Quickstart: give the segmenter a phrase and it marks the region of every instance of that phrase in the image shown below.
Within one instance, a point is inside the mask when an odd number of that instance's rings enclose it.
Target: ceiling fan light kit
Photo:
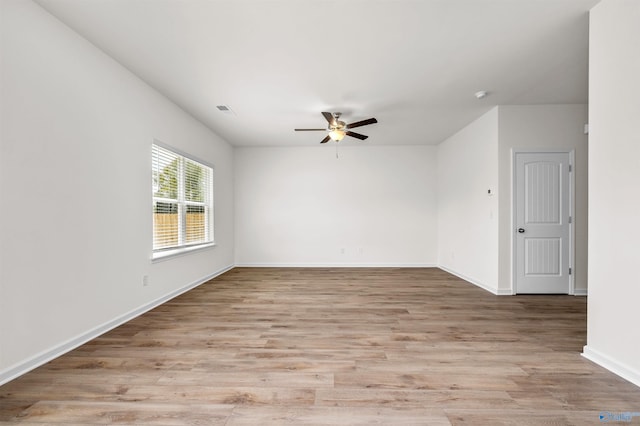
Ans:
[[[348,124],[338,119],[343,115],[339,112],[330,113],[329,111],[320,113],[324,116],[328,123],[327,129],[293,129],[296,131],[329,131],[328,135],[319,143],[325,143],[331,140],[338,142],[342,140],[346,136],[354,137],[360,140],[364,140],[368,138],[368,136],[358,133],[350,131],[349,129],[371,124],[377,123],[377,119],[371,118]]]
[[[341,130],[335,129],[337,130],[332,130],[329,134],[330,138],[335,141],[338,142],[342,140],[346,134],[347,133],[343,130]]]

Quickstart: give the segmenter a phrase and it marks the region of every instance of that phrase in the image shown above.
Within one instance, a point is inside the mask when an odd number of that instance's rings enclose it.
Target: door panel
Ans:
[[[515,158],[516,176],[516,234],[515,241],[516,281],[515,285],[517,293],[569,293],[570,287],[569,264],[569,239],[570,235],[569,210],[570,202],[569,183],[569,153],[517,153]]]
[[[561,254],[561,239],[557,238],[525,238],[525,276],[530,277],[535,275],[540,276],[546,275],[549,276],[558,276],[560,273],[560,268],[562,263]]]
[[[533,162],[524,164],[525,172],[525,224],[559,224],[560,220],[561,207],[560,200],[560,164],[545,162]]]

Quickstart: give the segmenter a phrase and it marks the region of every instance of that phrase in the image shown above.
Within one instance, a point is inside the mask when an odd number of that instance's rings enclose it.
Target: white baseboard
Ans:
[[[173,291],[163,296],[85,332],[67,341],[55,346],[11,367],[0,372],[0,386],[56,358],[121,325],[204,283],[232,269],[235,265],[231,265],[224,268],[197,280],[183,287]]]
[[[574,289],[574,293],[572,293],[576,296],[587,296],[588,294],[588,290],[586,289]]]
[[[597,350],[585,345],[583,349],[582,356],[610,371],[630,382],[640,387],[640,371],[634,369],[602,353]]]
[[[237,263],[234,267],[253,267],[272,268],[270,267],[295,268],[301,267],[310,268],[427,268],[438,267],[434,264],[394,263]]]
[[[511,290],[505,289],[497,289],[491,286],[489,286],[463,274],[457,272],[441,265],[440,264],[439,268],[466,281],[491,293],[495,295],[512,295]]]

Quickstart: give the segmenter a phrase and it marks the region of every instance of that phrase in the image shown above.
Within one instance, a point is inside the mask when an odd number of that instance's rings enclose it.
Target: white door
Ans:
[[[515,188],[516,192],[515,233],[515,293],[555,293],[568,294],[570,290],[570,162],[569,153],[515,153]]]

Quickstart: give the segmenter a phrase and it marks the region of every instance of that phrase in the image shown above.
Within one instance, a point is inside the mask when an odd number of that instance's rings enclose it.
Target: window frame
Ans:
[[[151,147],[151,173],[152,177],[151,194],[152,225],[151,248],[151,260],[155,261],[186,254],[215,246],[215,193],[214,189],[215,175],[215,168],[212,164],[154,138]],[[168,151],[178,158],[177,185],[177,199],[156,197],[153,178],[154,168],[154,156],[155,146]],[[155,248],[155,220],[153,216],[155,212],[155,205],[158,201],[177,205],[178,221],[178,246]],[[209,189],[205,195],[205,200],[202,202],[186,200],[185,189],[185,165],[187,161],[208,168],[210,173],[208,185]],[[205,242],[190,243],[186,242],[186,229],[187,225],[186,218],[187,206],[202,206],[209,209],[208,218],[208,235]]]

